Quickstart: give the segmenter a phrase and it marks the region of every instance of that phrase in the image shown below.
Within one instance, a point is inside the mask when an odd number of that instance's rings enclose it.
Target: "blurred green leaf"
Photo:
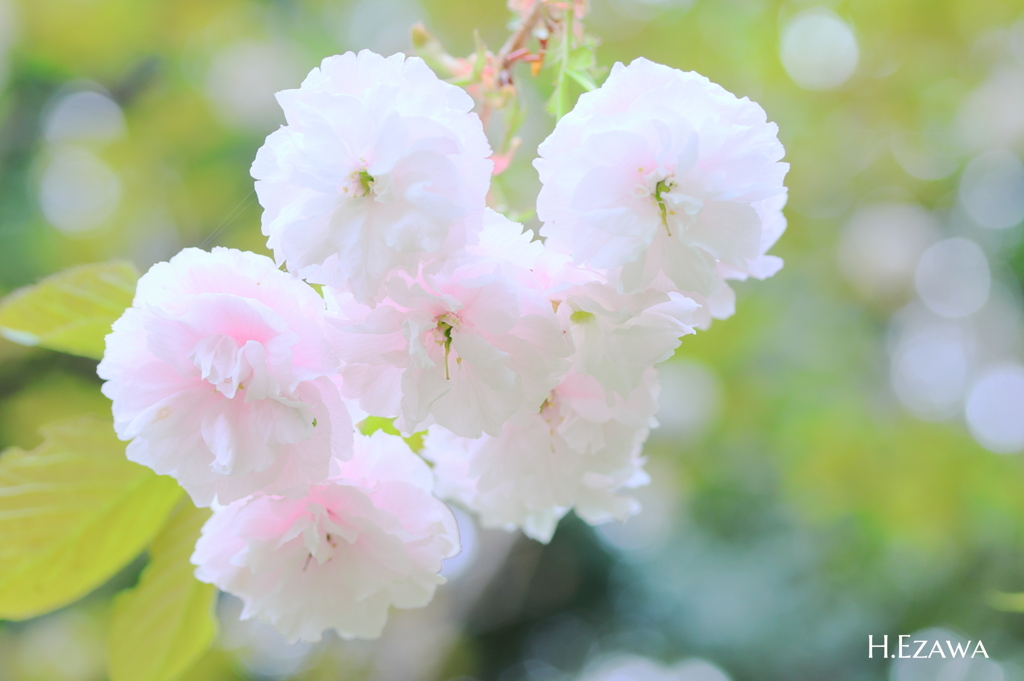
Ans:
[[[451,77],[459,61],[450,55],[442,43],[421,23],[416,23],[411,30],[411,40],[417,55],[424,60],[431,69],[441,78]]]
[[[0,303],[0,334],[12,341],[29,346],[37,345],[71,354],[100,359],[104,351],[104,337],[109,333],[112,324],[132,302],[138,273],[131,263],[124,261],[111,261],[78,266],[50,276],[36,284],[15,291]]]
[[[568,73],[569,76],[588,92],[597,89],[597,85],[589,74],[582,71],[570,70]]]
[[[556,69],[553,92],[546,103],[546,110],[553,115],[556,121],[560,120],[569,110],[568,95],[568,83],[566,78],[568,66],[568,40],[564,37],[555,49],[550,49],[548,53],[554,55],[549,61],[549,65]]]
[[[554,70],[553,91],[546,104],[547,109],[558,121],[572,109],[580,92],[570,87],[570,81],[575,83],[584,91],[596,90],[598,86],[596,77],[598,73],[596,54],[597,42],[589,36],[584,36],[581,40],[577,40],[572,25],[572,15],[568,14],[564,34],[553,41],[549,46],[546,68]]]
[[[573,48],[567,59],[568,75],[574,79],[585,91],[592,91],[598,87],[595,77],[597,73],[596,51],[597,45],[593,40],[585,37],[582,44]]]
[[[230,653],[216,647],[212,647],[207,650],[191,667],[187,669],[181,677],[187,681],[246,681],[249,677],[237,670]]]
[[[136,587],[121,594],[116,599],[109,643],[109,671],[111,681],[169,681],[179,677],[201,657],[213,641],[216,631],[213,609],[217,591],[214,586],[196,581],[189,559],[203,524],[210,516],[209,509],[198,509],[186,498],[149,549],[150,562]]]
[[[546,103],[546,110],[555,117],[556,122],[562,118],[569,110],[567,72],[571,67],[571,60],[573,36],[572,23],[573,15],[570,11],[567,16],[563,34],[559,37],[552,40],[548,47],[548,57],[546,67],[554,69],[553,91]]]
[[[999,591],[991,591],[986,594],[985,600],[990,607],[997,610],[1008,612],[1024,612],[1024,593],[1011,593]]]
[[[368,436],[379,430],[383,430],[385,433],[402,437],[408,446],[415,452],[419,452],[423,446],[423,441],[426,431],[420,431],[405,437],[394,425],[396,418],[392,418],[373,416],[369,416],[357,424],[359,431],[364,435]]]
[[[486,62],[487,52],[486,47],[481,38],[478,31],[474,29],[473,34],[475,49],[475,58],[470,83],[476,83],[480,81],[481,75]]]
[[[125,445],[116,438],[109,422],[96,419],[78,419],[53,424],[43,429],[44,443],[29,452],[13,447],[0,455],[0,619],[22,620],[53,610],[76,600],[104,582],[140,553],[158,532],[183,493],[175,481],[125,459]]]

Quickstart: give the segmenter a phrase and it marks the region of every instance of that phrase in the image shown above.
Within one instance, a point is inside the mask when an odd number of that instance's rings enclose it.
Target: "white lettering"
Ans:
[[[917,649],[913,655],[913,658],[925,659],[927,657],[920,654],[924,648],[927,643],[927,640],[915,640],[914,643],[920,644]]]
[[[933,645],[931,650],[929,653],[928,658],[930,659],[932,655],[936,652],[940,654],[942,658],[946,658],[945,652],[943,650],[938,640],[936,640]]]
[[[883,640],[883,644],[873,644],[873,635],[869,635],[869,659],[873,659],[873,650],[876,648],[882,648],[882,658],[888,658],[888,636],[884,634]]]
[[[908,659],[912,656],[903,654],[903,649],[911,647],[909,643],[903,643],[903,638],[909,638],[911,635],[899,635],[899,659]]]
[[[979,640],[972,655],[972,658],[976,656],[980,650],[982,654],[985,658],[989,657],[981,641]]]
[[[969,640],[967,646],[963,646],[960,642],[957,642],[956,648],[954,650],[952,643],[947,640],[946,643],[949,650],[951,658],[955,658],[958,656],[962,658],[965,657],[970,643]]]

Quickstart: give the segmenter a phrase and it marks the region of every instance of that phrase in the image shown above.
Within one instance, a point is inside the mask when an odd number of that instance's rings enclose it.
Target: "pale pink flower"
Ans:
[[[736,294],[727,282],[727,278],[740,278],[728,276],[733,273],[719,262],[717,270],[719,277],[712,282],[710,294],[705,296],[691,292],[687,293],[688,297],[697,302],[700,306],[691,316],[690,321],[695,329],[704,330],[709,328],[713,320],[720,320],[730,318],[735,312]]]
[[[433,480],[428,466],[399,438],[379,431],[368,437],[357,433],[353,460],[337,464],[332,480],[310,487],[304,497],[296,499],[264,495],[243,499],[216,511],[205,525],[192,558],[198,578],[244,600],[243,620],[254,617],[274,625],[290,641],[319,641],[324,630],[333,629],[344,638],[377,638],[386,622],[389,608],[414,608],[426,605],[444,579],[439,573],[444,559],[457,555],[460,546],[457,525],[451,509],[431,495]]]
[[[210,252],[187,248],[168,262],[155,264],[139,281],[132,307],[114,324],[98,373],[105,381],[102,392],[113,401],[114,426],[121,439],[132,440],[127,449],[128,458],[177,479],[198,505],[207,506],[217,497],[224,504],[262,489],[277,494],[300,494],[309,481],[327,478],[331,458],[350,456],[352,423],[333,377],[339,362],[327,343],[323,329],[324,301],[308,285],[277,269],[271,259],[248,252],[217,248]]]
[[[648,483],[640,451],[651,427],[656,425],[657,370],[649,368],[641,384],[625,399],[607,393],[594,377],[570,374],[555,388],[538,413],[505,425],[498,437],[464,438],[437,426],[431,427],[424,441],[423,456],[433,462],[438,496],[456,501],[477,513],[485,527],[520,528],[529,536],[541,542],[549,542],[559,519],[571,509],[588,523],[599,524],[613,519],[622,521],[639,511],[639,503],[621,491]]]
[[[763,109],[745,98],[739,99],[696,73],[686,73],[640,58],[628,65],[616,64],[603,87],[581,96],[575,109],[559,121],[553,133],[539,146],[539,158],[534,162],[543,184],[538,200],[538,213],[549,245],[572,255],[574,262],[609,271],[610,279],[625,292],[640,292],[664,276],[672,290],[712,296],[720,262],[736,272],[762,276],[781,262],[763,260],[766,243],[777,240],[785,191],[782,181],[789,165],[778,161],[785,153],[777,138],[777,125],[767,122]]]
[[[543,247],[522,234],[520,226],[490,212],[478,246],[458,259],[434,262],[415,279],[395,274],[385,282],[386,298],[372,310],[339,296],[329,321],[337,329],[331,334],[337,353],[343,358],[346,396],[359,399],[363,409],[376,416],[399,417],[396,425],[404,432],[413,432],[436,422],[465,437],[478,437],[483,433],[497,434],[506,421],[518,413],[535,413],[567,368],[568,345],[548,300],[521,283],[530,276],[528,266],[542,253]]]
[[[571,287],[553,296],[563,327],[569,330],[574,345],[573,368],[578,374],[594,376],[608,391],[613,391],[625,398],[638,386],[649,368],[670,358],[681,342],[681,336],[694,333],[694,327],[702,318],[699,312],[701,306],[693,300],[677,293],[665,293],[652,289],[636,294],[620,294],[610,285],[597,281]]]
[[[422,60],[397,54],[386,59],[367,50],[327,58],[307,76],[299,89],[277,93],[288,123],[269,136],[251,166],[257,194],[264,209],[263,230],[279,264],[307,280],[351,291],[358,301],[372,304],[386,275],[396,267],[414,273],[422,257],[462,246],[466,238],[465,223],[483,211],[492,169],[491,151],[470,97],[459,88],[441,81]]]
[[[763,280],[776,274],[783,266],[782,258],[765,254],[778,240],[786,228],[786,219],[781,209],[785,205],[787,196],[783,194],[764,201],[756,202],[754,206],[762,220],[761,244],[759,249],[760,255],[752,259],[747,259],[745,268],[737,268],[718,261],[716,268],[716,277],[712,280],[709,295],[703,295],[688,291],[688,296],[700,304],[700,308],[690,318],[694,328],[703,330],[710,327],[712,320],[720,320],[730,318],[735,312],[736,294],[729,284],[730,279],[742,281],[751,278]],[[670,290],[673,285],[662,275],[652,285],[661,290]]]

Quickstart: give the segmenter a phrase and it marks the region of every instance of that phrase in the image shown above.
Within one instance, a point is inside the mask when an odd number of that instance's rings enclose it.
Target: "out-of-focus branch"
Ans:
[[[520,3],[518,24],[496,54],[487,49],[475,33],[476,51],[465,58],[452,57],[435,36],[430,33],[422,23],[412,27],[412,43],[418,54],[435,71],[451,83],[465,88],[476,102],[476,111],[486,131],[491,129],[494,113],[501,112],[504,132],[489,131],[500,136],[501,144],[495,146],[495,175],[500,174],[507,167],[520,143],[515,134],[523,118],[513,74],[514,65],[518,62],[529,62],[532,75],[537,76],[545,64],[549,39],[562,37],[561,67],[558,80],[564,98],[565,81],[569,76],[579,81],[581,77],[570,69],[568,63],[571,36],[566,34],[574,29],[582,36],[580,21],[588,10],[588,0],[535,0]],[[530,44],[533,37],[538,42],[537,47]]]
[[[421,23],[416,23],[411,30],[412,44],[418,55],[437,73],[453,76],[460,70],[460,60],[450,55],[438,39]]]
[[[523,48],[539,21],[544,17],[547,0],[538,0],[533,6],[514,33],[508,38],[497,55],[501,69],[506,69],[509,65],[509,55]]]

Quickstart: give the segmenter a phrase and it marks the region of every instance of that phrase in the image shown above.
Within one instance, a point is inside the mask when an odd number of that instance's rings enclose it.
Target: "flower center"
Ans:
[[[314,558],[319,565],[332,561],[337,551],[340,538],[350,542],[354,537],[347,537],[344,529],[339,527],[337,523],[337,516],[329,509],[318,503],[309,503],[307,509],[312,515],[312,521],[302,529],[301,536],[308,555],[303,566],[304,573],[307,569]]]
[[[357,174],[359,185],[362,191],[362,196],[368,196],[371,192],[374,179],[366,169],[361,169]]]
[[[675,211],[668,204],[666,197],[677,185],[673,175],[669,172],[661,168],[649,169],[645,167],[638,167],[637,172],[640,177],[639,181],[633,188],[632,193],[639,198],[653,197],[654,201],[658,208],[662,224],[668,236],[673,236],[669,224],[669,216],[674,215]]]
[[[444,348],[445,376],[446,380],[450,380],[449,363],[449,358],[452,340],[452,332],[453,328],[458,327],[459,319],[450,313],[445,313],[438,318],[436,327],[441,337],[436,341]]]
[[[575,323],[582,324],[589,322],[594,319],[595,315],[592,313],[582,310],[576,310],[570,314],[570,321]]]
[[[375,179],[368,171],[363,160],[364,165],[359,169],[354,171],[348,176],[348,180],[340,186],[340,192],[348,196],[364,197],[372,195]]]
[[[256,368],[250,364],[249,358],[233,337],[221,334],[214,334],[201,339],[191,351],[190,358],[199,370],[202,378],[229,399],[234,397],[238,391],[245,390],[246,385],[256,372]]]
[[[325,536],[325,543],[331,547],[329,556],[324,560],[318,559],[318,563],[329,562],[333,559],[334,551],[337,547],[337,539],[328,532]],[[313,551],[309,551],[302,570],[304,573],[308,568],[310,563],[315,557]]]
[[[675,186],[674,180],[670,177],[658,181],[655,187],[654,196],[659,209],[662,223],[669,237],[673,236],[668,222],[668,216],[675,213],[667,207],[664,195],[670,192]]]

